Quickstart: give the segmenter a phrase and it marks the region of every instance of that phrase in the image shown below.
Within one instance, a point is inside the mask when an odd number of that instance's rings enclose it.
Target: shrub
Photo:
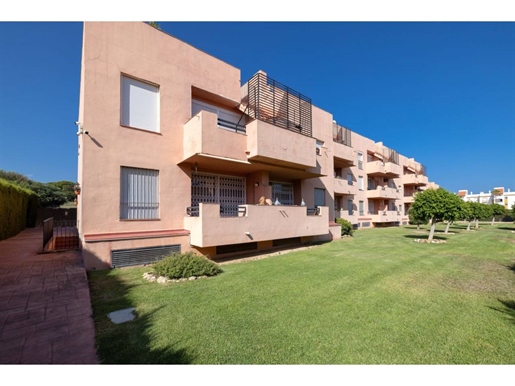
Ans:
[[[170,279],[186,278],[194,276],[214,276],[222,272],[218,265],[204,257],[196,255],[192,252],[187,252],[185,253],[175,253],[162,259],[162,260],[153,265],[153,269],[156,274],[167,277]]]
[[[347,235],[352,236],[353,232],[353,227],[351,223],[349,221],[342,218],[338,218],[334,221],[339,224],[341,225],[341,234],[342,236]]]
[[[33,191],[18,186],[0,178],[0,240],[6,239],[15,235],[25,228],[26,226],[33,227],[35,223],[38,205],[38,197]]]

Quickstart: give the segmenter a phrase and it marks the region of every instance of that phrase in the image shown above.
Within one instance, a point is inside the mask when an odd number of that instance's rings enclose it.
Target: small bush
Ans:
[[[341,236],[347,235],[352,236],[353,232],[353,227],[351,223],[349,221],[342,218],[338,218],[334,221],[339,224],[341,225]]]
[[[188,278],[194,276],[214,276],[222,272],[218,265],[204,257],[196,255],[192,252],[188,252],[184,253],[175,253],[162,259],[162,260],[153,265],[153,269],[156,274],[172,279]]]

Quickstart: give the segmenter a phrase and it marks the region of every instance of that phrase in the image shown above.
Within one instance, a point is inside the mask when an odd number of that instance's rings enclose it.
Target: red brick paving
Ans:
[[[38,228],[25,230],[11,238],[0,242],[0,364],[97,364],[98,360],[95,348],[95,334],[87,278],[80,251],[70,251],[58,253],[37,254],[42,248],[42,230]]]

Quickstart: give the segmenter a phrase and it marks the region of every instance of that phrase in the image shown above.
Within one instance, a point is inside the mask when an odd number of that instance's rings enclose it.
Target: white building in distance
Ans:
[[[457,195],[465,201],[478,202],[480,203],[491,204],[493,203],[503,205],[507,209],[511,209],[515,202],[515,191],[511,193],[510,189],[505,190],[504,187],[495,187],[492,191],[476,193],[470,192],[469,194],[467,190],[459,190]]]

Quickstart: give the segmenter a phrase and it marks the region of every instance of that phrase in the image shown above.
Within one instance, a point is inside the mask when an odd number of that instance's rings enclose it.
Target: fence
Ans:
[[[76,220],[55,221],[53,217],[43,221],[43,250],[60,250],[79,249],[80,246]]]

